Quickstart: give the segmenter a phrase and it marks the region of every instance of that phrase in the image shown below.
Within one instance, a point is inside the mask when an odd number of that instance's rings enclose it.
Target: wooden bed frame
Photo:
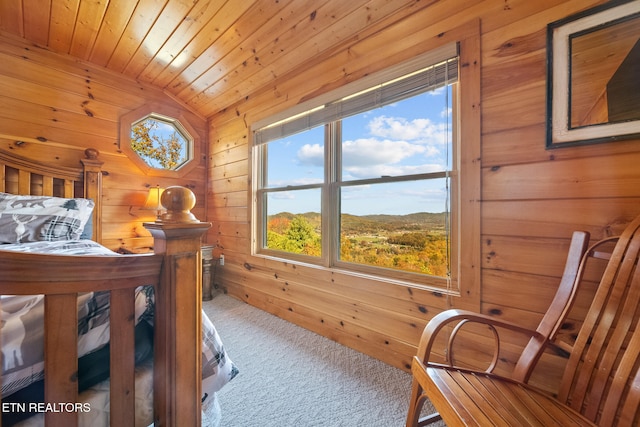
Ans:
[[[112,426],[134,426],[134,290],[138,285],[155,284],[154,393],[154,422],[156,426],[201,426],[202,369],[201,360],[201,237],[212,224],[198,221],[189,212],[195,202],[192,192],[181,187],[173,187],[174,191],[166,204],[167,214],[158,222],[144,224],[154,238],[155,254],[124,255],[111,257],[87,256],[78,261],[78,256],[50,255],[0,251],[0,295],[24,295],[43,294],[45,299],[45,402],[77,402],[77,292],[111,290],[110,422]],[[86,197],[94,200],[93,237],[99,243],[101,236],[102,165],[97,150],[87,149],[79,168],[54,168],[0,151],[0,192],[65,197]],[[45,419],[46,426],[78,426],[77,414],[73,412],[46,412]]]

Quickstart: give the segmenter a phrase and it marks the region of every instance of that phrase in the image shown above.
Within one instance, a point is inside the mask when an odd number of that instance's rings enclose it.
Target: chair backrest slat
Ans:
[[[623,405],[619,414],[618,426],[629,426],[634,425],[636,415],[640,406],[640,370],[638,370],[630,383],[629,382],[630,387],[629,394]],[[637,334],[636,337],[640,339]]]
[[[537,328],[538,337],[532,337],[522,353],[514,369],[513,378],[520,381],[527,382],[537,362],[541,356],[547,343],[547,339],[552,339],[560,328],[573,301],[577,290],[578,283],[577,278],[580,271],[580,265],[588,246],[589,234],[580,230],[573,233],[561,282],[550,306]]]
[[[625,425],[624,419],[633,421],[636,417],[639,390],[632,387],[639,379],[640,329],[637,324],[640,317],[640,271],[637,267],[640,251],[640,216],[628,226],[620,237],[602,277],[591,306],[576,340],[563,377],[558,398],[590,419],[600,425]]]

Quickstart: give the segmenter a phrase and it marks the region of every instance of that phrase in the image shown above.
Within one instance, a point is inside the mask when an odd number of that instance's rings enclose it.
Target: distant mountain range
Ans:
[[[402,215],[387,215],[383,214],[367,215],[360,216],[348,214],[343,214],[341,220],[342,231],[346,234],[356,234],[369,233],[383,231],[389,232],[410,231],[422,231],[426,230],[439,231],[443,231],[445,227],[446,213],[436,213],[421,212]],[[316,212],[311,212],[300,214],[294,214],[287,212],[282,212],[275,215],[270,216],[269,220],[276,218],[284,218],[291,219],[299,215],[304,217],[311,224],[316,228],[320,228],[320,214]]]

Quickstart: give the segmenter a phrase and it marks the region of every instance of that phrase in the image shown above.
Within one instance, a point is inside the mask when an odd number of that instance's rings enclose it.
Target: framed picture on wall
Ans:
[[[550,24],[547,30],[547,148],[553,148],[634,138],[640,138],[640,0],[610,2]]]

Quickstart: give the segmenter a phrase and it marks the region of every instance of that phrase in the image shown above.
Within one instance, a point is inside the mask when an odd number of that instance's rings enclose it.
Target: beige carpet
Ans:
[[[218,295],[212,301],[204,302],[203,306],[221,336],[230,357],[238,366],[241,373],[218,393],[222,414],[221,427],[361,427],[399,427],[404,425],[407,410],[411,379],[409,374],[253,307],[227,295]]]

